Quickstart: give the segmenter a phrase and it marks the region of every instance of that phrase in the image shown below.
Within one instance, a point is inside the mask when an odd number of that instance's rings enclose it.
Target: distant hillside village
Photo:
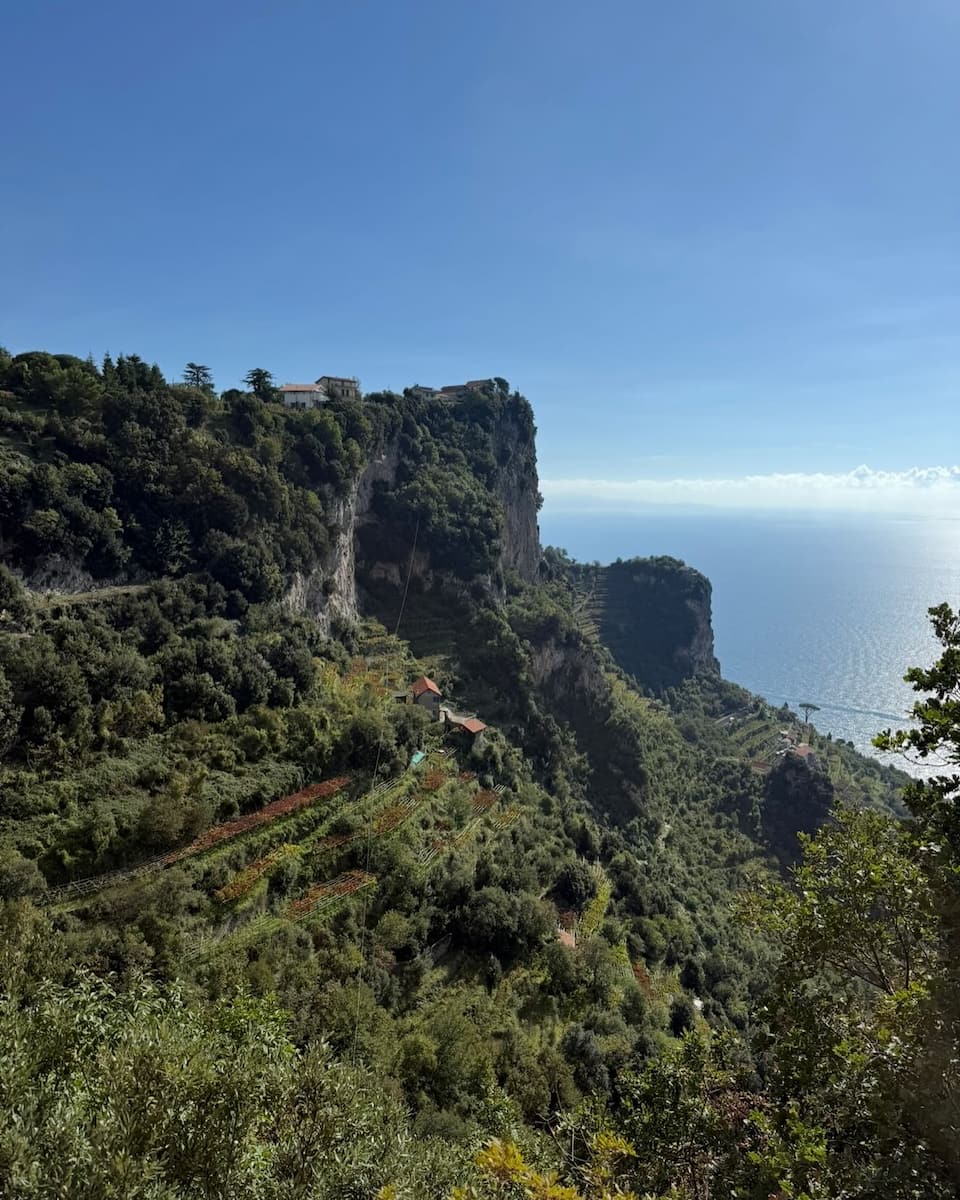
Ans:
[[[360,400],[362,396],[358,377],[338,377],[323,375],[312,383],[287,383],[278,389],[280,399],[289,408],[316,408],[332,400]],[[464,383],[436,388],[418,385],[405,389],[408,393],[421,399],[462,399],[471,393],[493,388],[501,388],[505,381],[490,378],[468,381]]]

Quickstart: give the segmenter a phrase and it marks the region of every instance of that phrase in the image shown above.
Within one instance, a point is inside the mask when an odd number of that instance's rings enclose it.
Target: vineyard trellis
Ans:
[[[267,874],[286,859],[303,853],[298,845],[285,843],[249,864],[222,887],[215,892],[216,899],[224,903],[241,899],[248,895],[263,876]]]
[[[364,871],[355,870],[345,872],[334,879],[313,885],[304,895],[291,902],[287,912],[287,919],[297,921],[321,911],[334,903],[376,883],[376,876]]]
[[[497,802],[498,796],[495,791],[490,791],[484,790],[474,794],[471,800],[471,806],[474,812],[478,813],[482,813],[487,811]]]
[[[130,867],[75,881],[48,891],[44,898],[46,903],[57,903],[64,900],[89,894],[140,875],[170,866],[211,849],[222,842],[303,809],[322,799],[329,799],[344,789],[350,782],[350,776],[341,776],[312,785],[270,803],[263,808],[209,828],[186,846],[155,856]]]

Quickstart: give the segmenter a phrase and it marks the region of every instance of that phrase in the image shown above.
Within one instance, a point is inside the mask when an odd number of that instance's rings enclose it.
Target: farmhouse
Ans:
[[[416,705],[429,713],[432,720],[436,721],[440,720],[440,709],[441,693],[437,684],[431,679],[425,676],[421,676],[407,689],[393,694],[396,701],[410,705]]]
[[[481,379],[479,380],[471,380],[461,384],[444,386],[440,390],[443,395],[455,399],[463,399],[469,394],[473,392],[481,391],[488,386],[493,384],[493,380],[489,379]]]
[[[279,390],[281,399],[285,406],[292,408],[315,408],[325,403],[328,399],[326,392],[316,384],[304,384],[286,383]]]
[[[321,376],[316,382],[329,398],[344,400],[360,400],[359,380],[355,377],[343,377]]]
[[[440,707],[440,715],[446,729],[449,733],[462,739],[473,745],[481,744],[487,725],[477,717],[458,713],[454,710],[447,707]]]
[[[279,390],[282,402],[288,407],[301,408],[313,408],[318,407],[332,399],[349,400],[360,400],[359,380],[355,377],[344,377],[322,376],[312,383],[286,383]]]

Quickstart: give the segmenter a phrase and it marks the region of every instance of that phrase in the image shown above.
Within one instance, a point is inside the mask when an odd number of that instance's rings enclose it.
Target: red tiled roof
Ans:
[[[485,723],[476,718],[467,718],[460,723],[462,727],[472,734],[478,734],[487,728]]]
[[[440,697],[441,693],[437,684],[426,676],[422,676],[412,685],[411,689],[412,695],[417,698],[428,691]]]

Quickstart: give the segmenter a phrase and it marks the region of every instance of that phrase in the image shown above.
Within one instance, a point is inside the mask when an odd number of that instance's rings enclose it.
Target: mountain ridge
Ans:
[[[681,1052],[684,1032],[738,1039],[739,1069],[755,1088],[763,1061],[761,1008],[775,957],[771,940],[735,919],[733,899],[795,858],[794,830],[817,825],[835,795],[883,808],[900,786],[896,774],[814,734],[817,768],[795,761],[800,723],[720,678],[712,653],[708,580],[672,559],[587,568],[540,544],[533,410],[502,381],[452,400],[386,393],[297,413],[245,393],[220,396],[170,384],[133,357],[103,365],[36,354],[0,360],[0,447],[16,465],[0,483],[0,895],[15,939],[43,930],[47,975],[68,985],[92,973],[124,992],[144,972],[161,988],[184,984],[204,1007],[235,991],[281,1003],[293,1041],[364,1067],[399,1104],[416,1137],[465,1147],[509,1127],[549,1164],[549,1129],[594,1095],[615,1106],[632,1079]],[[63,596],[27,594],[20,580],[47,576],[66,563],[80,587],[99,577],[108,586]],[[417,703],[410,682],[427,674],[441,697],[435,711]],[[600,612],[596,592],[613,580],[616,605]],[[444,711],[477,714],[474,727],[444,718]]]

